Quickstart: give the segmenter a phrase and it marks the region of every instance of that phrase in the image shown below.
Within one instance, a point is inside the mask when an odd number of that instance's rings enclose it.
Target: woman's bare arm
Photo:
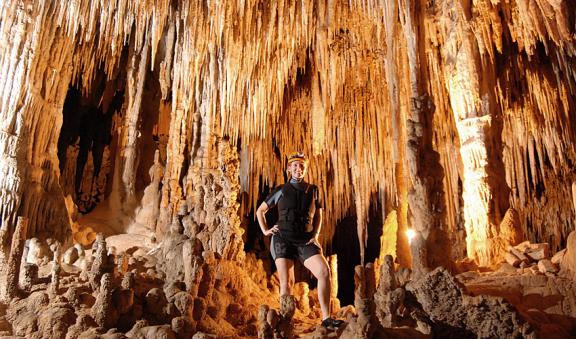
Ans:
[[[258,208],[256,212],[257,219],[262,232],[266,236],[275,234],[279,231],[278,226],[279,225],[274,225],[272,228],[268,229],[268,227],[265,215],[269,208],[266,202],[262,202],[262,203]]]

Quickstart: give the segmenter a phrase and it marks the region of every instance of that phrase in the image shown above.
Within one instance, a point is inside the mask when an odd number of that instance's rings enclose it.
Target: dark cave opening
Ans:
[[[66,196],[71,194],[81,213],[89,213],[104,198],[108,187],[97,187],[94,183],[98,178],[104,164],[104,155],[106,147],[114,144],[112,129],[114,114],[119,111],[124,101],[124,90],[109,91],[105,79],[105,73],[100,73],[101,77],[97,80],[92,93],[84,94],[75,86],[70,87],[67,94],[62,112],[63,118],[57,147],[60,171],[61,186]],[[90,155],[92,159],[92,166],[89,182],[84,183],[85,168],[89,160]],[[67,173],[67,168],[74,173]],[[71,165],[69,161],[75,161]],[[101,104],[107,102],[106,106]]]
[[[91,211],[111,194],[116,155],[120,150],[120,133],[126,127],[118,125],[126,111],[129,98],[126,89],[126,72],[120,72],[111,78],[100,68],[96,73],[89,92],[80,88],[81,80],[70,86],[63,107],[61,128],[57,147],[60,171],[60,183],[65,195],[71,195],[78,208],[79,212],[85,214]],[[148,70],[144,81],[142,101],[138,115],[137,165],[135,179],[135,188],[138,200],[150,181],[149,170],[153,164],[155,151],[160,150],[161,162],[166,163],[166,149],[170,107],[162,97],[159,79],[159,71],[156,67],[156,71]],[[122,60],[127,60],[125,54]]]
[[[357,219],[354,211],[354,207],[351,207],[347,216],[342,219],[335,227],[335,233],[332,239],[331,246],[331,251],[326,255],[336,254],[338,259],[338,298],[342,306],[354,304],[354,293],[355,289],[354,276],[355,267],[361,264],[360,247],[357,231]],[[373,193],[371,200],[367,227],[368,237],[365,252],[364,265],[368,263],[373,262],[378,258],[380,251],[380,238],[383,232],[382,228],[384,223],[382,210],[383,206]]]

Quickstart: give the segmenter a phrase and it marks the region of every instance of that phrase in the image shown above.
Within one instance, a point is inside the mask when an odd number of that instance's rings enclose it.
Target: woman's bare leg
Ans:
[[[322,254],[317,254],[309,258],[304,261],[304,266],[309,269],[312,273],[318,280],[318,294],[319,302],[321,307],[322,315],[322,321],[330,316],[330,291],[331,287],[330,276],[330,271],[327,263],[325,259]]]
[[[280,296],[287,295],[292,295],[292,289],[295,280],[294,275],[294,261],[290,259],[283,258],[279,258],[275,260],[276,267],[278,271],[279,275],[280,285]]]

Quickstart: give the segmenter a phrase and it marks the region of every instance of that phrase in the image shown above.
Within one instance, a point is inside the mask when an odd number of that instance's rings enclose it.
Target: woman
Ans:
[[[334,329],[340,326],[343,322],[330,317],[330,271],[318,241],[318,236],[321,229],[322,217],[322,208],[317,187],[304,181],[304,177],[308,167],[308,158],[302,153],[297,152],[289,156],[287,167],[289,181],[272,192],[259,207],[257,211],[257,216],[260,227],[265,236],[272,236],[271,243],[271,252],[279,274],[280,284],[280,296],[291,295],[294,282],[294,260],[298,258],[302,261],[304,265],[318,279],[318,296],[322,313],[322,324],[325,328]],[[278,207],[278,222],[272,228],[268,228],[265,216],[266,211],[276,206]]]

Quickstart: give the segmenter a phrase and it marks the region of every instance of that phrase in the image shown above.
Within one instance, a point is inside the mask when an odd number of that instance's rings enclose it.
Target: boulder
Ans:
[[[566,249],[562,249],[564,250],[559,251],[551,258],[551,262],[554,264],[559,265],[563,258],[566,252]]]
[[[456,328],[462,329],[462,336],[474,335],[478,338],[498,338],[531,337],[535,335],[528,324],[521,317],[512,305],[502,298],[482,295],[474,297],[463,294],[464,290],[450,273],[442,266],[408,284],[407,288],[417,299],[423,310],[434,323],[434,333],[440,336],[446,331],[452,331]]]
[[[542,273],[544,274],[549,273],[555,273],[558,271],[557,269],[551,261],[547,259],[543,259],[538,262],[538,270]]]
[[[533,260],[536,261],[544,259],[549,258],[549,244],[547,243],[539,243],[537,244],[530,244],[530,246],[525,250],[525,254]]]

